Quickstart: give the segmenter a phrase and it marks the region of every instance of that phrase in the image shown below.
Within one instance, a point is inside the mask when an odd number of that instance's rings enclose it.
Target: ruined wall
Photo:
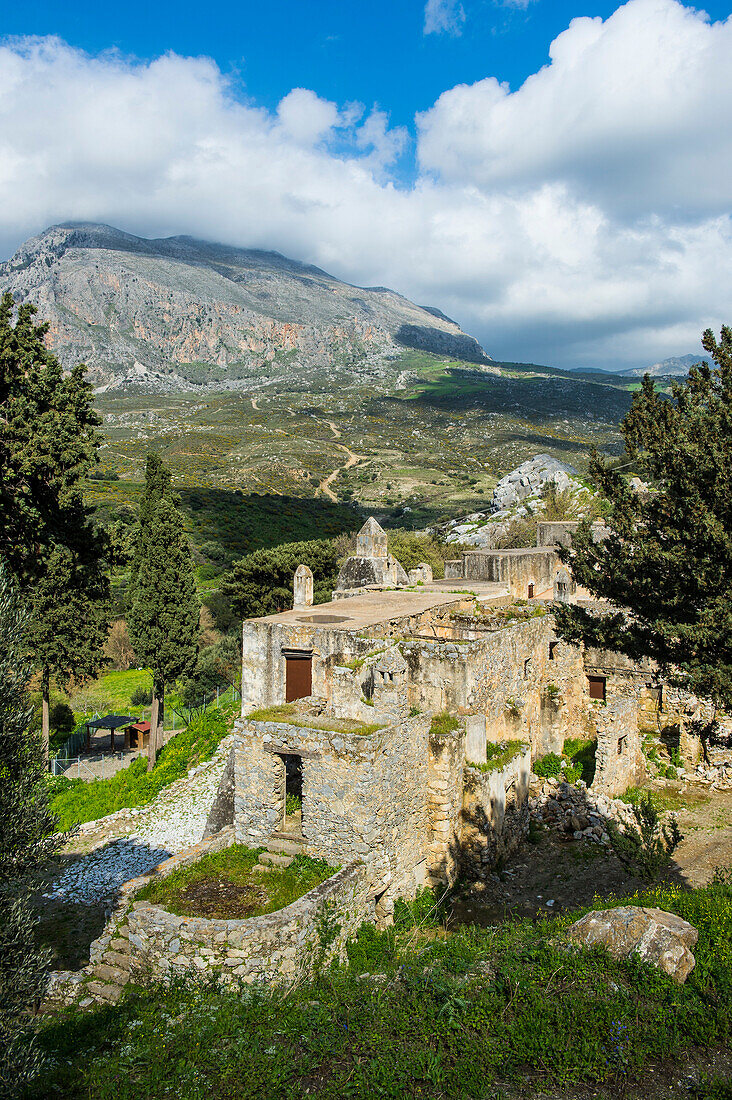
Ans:
[[[561,751],[564,738],[584,732],[583,709],[584,704],[582,659],[577,649],[556,641],[550,616],[546,615],[482,633],[474,640],[459,642],[407,638],[399,645],[409,668],[409,702],[420,710],[471,715],[472,726],[483,722],[486,741],[525,740],[532,744],[535,756],[550,751]]]
[[[529,584],[535,584],[534,594],[552,587],[554,570],[558,559],[555,552],[549,548],[531,548],[496,551],[470,551],[465,553],[463,559],[465,581],[487,581],[506,585],[512,595],[521,598],[527,598]]]
[[[452,885],[460,868],[461,828],[461,816],[463,796],[463,775],[465,755],[465,731],[462,726],[444,735],[431,733],[429,739],[429,760],[427,812],[428,818],[426,884],[432,886]]]
[[[501,860],[517,848],[528,831],[529,821],[528,795],[531,766],[531,751],[528,745],[524,752],[499,770],[489,771],[470,766],[466,767],[461,818],[461,861],[463,870],[474,877],[483,877]]]
[[[606,704],[595,704],[592,710],[597,739],[595,776],[592,785],[593,790],[604,793],[612,797],[623,793],[628,787],[642,784],[646,774],[641,738],[638,728],[638,705],[636,696],[631,689],[625,694],[617,694],[607,700]]]
[[[427,830],[428,752],[427,748],[428,716],[419,716],[367,734],[340,733],[279,723],[238,722],[235,756],[235,823],[237,839],[251,846],[265,843],[282,825],[284,806],[284,767],[279,753],[297,754],[303,759],[302,826],[307,853],[339,864],[359,859],[367,860],[372,893],[388,892],[390,896],[413,896],[416,887],[415,870],[424,861]]]
[[[373,914],[373,903],[369,901],[365,870],[359,863],[343,869],[290,905],[274,913],[240,920],[222,920],[177,916],[149,902],[134,902],[128,916],[130,950],[133,967],[152,977],[168,977],[173,973],[187,970],[197,974],[217,972],[225,982],[290,982],[311,974],[315,964],[326,965],[334,958],[344,957],[346,940],[354,936],[360,924]],[[330,939],[321,929],[329,926],[339,928]]]

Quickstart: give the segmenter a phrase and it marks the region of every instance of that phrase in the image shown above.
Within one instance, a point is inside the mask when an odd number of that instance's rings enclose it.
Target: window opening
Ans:
[[[605,701],[606,697],[606,678],[601,676],[588,676],[589,694],[590,699],[596,700]]]
[[[530,599],[534,598],[534,590],[535,586],[533,582],[528,585],[528,599]]]
[[[555,650],[559,643],[558,641],[554,641],[549,643],[549,651],[548,655],[550,660],[555,660]]]

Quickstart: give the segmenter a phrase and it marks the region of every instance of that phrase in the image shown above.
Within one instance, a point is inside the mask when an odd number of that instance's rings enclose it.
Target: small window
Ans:
[[[622,755],[625,750],[625,743],[626,739],[624,735],[618,739],[617,750],[617,755]]]
[[[590,699],[596,700],[605,701],[606,697],[606,678],[599,676],[588,676],[589,694]]]
[[[532,663],[531,659],[526,659],[524,662],[524,678],[528,678],[531,672]]]
[[[557,647],[559,643],[558,641],[554,641],[549,643],[549,650],[548,654],[549,660],[555,660],[555,652]]]
[[[534,598],[534,590],[535,586],[533,582],[528,585],[528,599],[530,599]]]

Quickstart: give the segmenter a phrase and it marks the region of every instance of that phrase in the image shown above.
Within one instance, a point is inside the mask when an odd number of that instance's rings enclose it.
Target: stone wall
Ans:
[[[421,715],[367,734],[343,733],[279,723],[242,722],[237,725],[238,737],[235,758],[235,815],[237,840],[253,847],[266,842],[283,826],[285,781],[282,754],[298,755],[302,761],[302,829],[307,853],[337,863],[365,859],[373,896],[386,891],[390,897],[413,896],[426,853],[429,717]]]
[[[534,595],[552,587],[554,571],[558,561],[556,554],[551,548],[529,548],[488,551],[480,550],[466,552],[463,556],[463,576],[466,581],[484,581],[504,584],[513,596],[520,598],[528,598],[529,585],[534,584]]]
[[[374,920],[375,911],[363,863],[353,862],[289,906],[265,916],[236,920],[220,920],[177,916],[146,900],[135,901],[135,895],[153,879],[162,878],[236,842],[231,826],[163,862],[149,874],[128,881],[121,888],[101,935],[91,944],[89,964],[80,971],[53,971],[43,1010],[52,1011],[74,1002],[84,1007],[96,1002],[116,1003],[130,977],[165,977],[177,970],[197,973],[219,971],[225,981],[293,981],[309,973],[316,962],[326,966],[334,957],[343,957],[346,940],[353,937],[363,920]]]
[[[222,920],[177,916],[147,901],[133,902],[128,918],[130,944],[135,968],[153,977],[165,977],[177,971],[200,973],[219,972],[224,981],[263,982],[272,983],[291,982],[311,975],[316,964],[328,965],[332,958],[344,958],[346,941],[354,936],[360,924],[373,915],[373,902],[369,901],[365,870],[361,863],[346,867],[290,905],[274,913],[238,920]]]
[[[432,886],[451,885],[459,872],[462,841],[463,772],[465,757],[465,730],[462,725],[444,735],[430,733],[429,745],[428,800],[427,806],[428,818],[426,884]]]
[[[595,776],[592,785],[594,791],[601,792],[611,797],[621,794],[629,787],[642,783],[646,775],[641,736],[638,726],[638,705],[636,695],[630,689],[625,695],[616,694],[604,703],[596,702],[591,708],[590,720],[594,725],[597,739]]]
[[[477,877],[484,877],[498,862],[516,849],[528,831],[529,821],[528,793],[531,768],[531,750],[527,744],[524,751],[500,770],[488,771],[467,765],[465,771],[461,830],[462,834],[461,861],[464,872]]]
[[[483,722],[485,740],[492,742],[507,740],[524,740],[532,744],[535,756],[551,751],[560,751],[565,737],[583,735],[584,679],[581,655],[577,649],[556,640],[550,615],[543,615],[533,619],[506,624],[499,629],[475,631],[472,639],[463,642],[405,638],[400,647],[409,668],[409,703],[420,710],[470,715],[473,728]],[[477,741],[481,732],[472,729]]]

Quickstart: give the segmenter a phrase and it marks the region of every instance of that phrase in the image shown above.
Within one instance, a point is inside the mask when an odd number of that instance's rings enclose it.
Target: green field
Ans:
[[[232,557],[281,542],[328,536],[356,528],[365,512],[374,512],[387,524],[419,528],[487,505],[496,480],[531,455],[546,451],[584,471],[590,446],[616,454],[621,445],[617,424],[628,407],[634,382],[608,375],[584,376],[528,364],[497,364],[481,370],[425,352],[405,351],[398,360],[370,368],[296,372],[285,363],[270,377],[252,382],[252,390],[152,395],[128,391],[97,396],[105,440],[101,455],[102,469],[121,480],[90,482],[89,494],[102,519],[133,517],[140,492],[147,450],[160,450],[180,491],[192,544]],[[199,584],[205,588],[217,572],[216,559],[204,551],[199,561]]]

